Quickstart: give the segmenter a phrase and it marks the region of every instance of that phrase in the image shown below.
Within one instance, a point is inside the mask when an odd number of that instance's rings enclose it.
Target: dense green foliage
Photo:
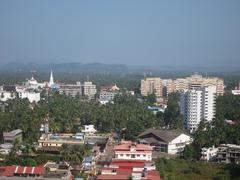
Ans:
[[[0,124],[1,122],[0,132],[13,130],[19,128],[23,130],[23,138],[24,142],[30,142],[28,143],[36,142],[39,136],[39,132],[40,124],[44,122],[44,118],[48,112],[49,113],[50,129],[52,133],[69,132],[75,132],[80,131],[79,126],[86,124],[94,124],[99,132],[109,132],[114,129],[119,129],[126,128],[126,138],[132,138],[136,136],[147,128],[153,127],[157,127],[160,125],[155,115],[150,111],[146,109],[145,105],[132,96],[125,95],[117,96],[114,101],[114,104],[101,105],[97,102],[93,101],[89,102],[81,99],[78,97],[74,98],[54,93],[47,97],[45,101],[42,101],[35,105],[30,105],[27,100],[21,100],[17,99],[7,102],[10,104],[6,107],[6,111],[0,113]]]
[[[159,158],[155,160],[156,166],[157,168],[160,172],[161,179],[168,180],[184,180],[182,179],[194,180],[201,179],[210,180],[214,179],[215,180],[235,180],[239,179],[240,173],[240,166],[238,165],[223,165],[212,163],[197,162],[184,160],[182,159],[169,159]]]
[[[150,105],[154,105],[156,102],[156,94],[154,93],[150,94],[149,93],[147,97],[147,101]]]
[[[91,155],[91,147],[88,145],[71,145],[63,144],[61,152],[61,156],[64,161],[71,162],[71,164],[80,164],[84,157],[87,156]]]
[[[167,108],[164,113],[164,117],[165,125],[169,126],[171,128],[178,128],[183,129],[184,125],[183,122],[183,118],[181,114],[180,113],[180,94],[178,93],[171,93],[170,95],[169,93],[168,99]]]

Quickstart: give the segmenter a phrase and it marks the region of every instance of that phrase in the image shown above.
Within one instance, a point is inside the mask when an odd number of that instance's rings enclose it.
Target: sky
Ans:
[[[206,67],[221,66],[225,66],[240,67],[240,0],[234,0],[135,0],[35,0],[0,0],[0,63],[17,62],[27,62],[50,63],[73,62],[90,63],[95,62],[111,64],[119,64],[153,66],[202,66]]]

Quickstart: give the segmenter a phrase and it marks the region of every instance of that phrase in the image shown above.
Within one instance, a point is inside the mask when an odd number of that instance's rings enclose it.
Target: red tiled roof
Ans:
[[[131,155],[132,154],[138,155],[141,154],[150,155],[153,153],[150,151],[126,151],[120,150],[122,151],[115,151],[115,154],[127,154]]]
[[[60,82],[58,81],[56,82],[55,83],[55,84],[62,85],[66,84],[64,82]]]
[[[113,159],[112,161],[112,165],[114,163],[149,163],[149,161],[143,160],[131,160],[117,159]]]
[[[127,180],[129,176],[130,176],[134,173],[142,174],[144,166],[145,163],[149,161],[139,160],[122,160],[114,159],[111,164],[110,167],[105,167],[101,169],[106,171],[104,172],[107,173],[107,172],[115,169],[116,175],[110,174],[103,174],[98,176],[97,179],[98,180]],[[147,170],[146,175],[145,177],[141,177],[141,180],[160,180],[160,175],[158,171],[154,170]]]
[[[13,176],[16,168],[16,166],[7,166],[6,165],[5,170],[2,174],[2,176]]]
[[[113,165],[117,165],[122,168],[125,167],[144,167],[145,162],[148,162],[146,161],[131,160],[121,160],[123,161],[119,160],[113,160],[111,164]]]
[[[118,175],[129,175],[130,176],[131,175],[133,171],[132,172],[132,168],[130,169],[123,168],[120,168],[116,169],[117,176]]]
[[[130,145],[128,144],[121,144],[123,145],[118,145],[114,146],[114,150],[130,150]]]
[[[42,166],[37,166],[39,167],[35,167],[34,174],[39,174],[37,175],[45,174],[45,168]]]
[[[15,172],[17,174],[34,174],[41,175],[45,174],[45,168],[42,166],[35,167],[31,167],[15,166],[6,166],[1,168],[3,172],[1,175],[2,176],[14,176]]]
[[[127,144],[120,144],[122,145],[118,145],[114,146],[114,150],[122,151],[120,150],[130,151],[131,148],[135,148],[137,152],[138,151],[152,151],[153,149],[153,147],[148,145],[139,144],[135,145]]]
[[[26,174],[31,174],[32,170],[32,167],[27,167],[25,171]]]
[[[112,170],[117,168],[109,167],[104,167],[100,169],[103,170]]]
[[[23,174],[24,170],[24,167],[20,166],[15,167],[17,168],[17,172],[15,169],[15,173],[19,174]]]
[[[159,172],[155,170],[150,170],[152,171],[148,171],[148,174],[154,176],[159,176],[161,174]]]
[[[102,175],[99,175],[97,178],[97,180],[127,180],[129,176],[130,175],[111,175],[106,174]]]
[[[148,176],[147,179],[143,179],[146,180],[160,180],[160,176]]]

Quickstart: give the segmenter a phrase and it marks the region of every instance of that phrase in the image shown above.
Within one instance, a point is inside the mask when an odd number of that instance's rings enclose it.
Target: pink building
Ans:
[[[151,161],[152,159],[152,155],[153,147],[148,145],[138,144],[134,143],[130,141],[121,141],[120,145],[118,145],[114,146],[115,155],[115,159],[130,160],[140,160]]]

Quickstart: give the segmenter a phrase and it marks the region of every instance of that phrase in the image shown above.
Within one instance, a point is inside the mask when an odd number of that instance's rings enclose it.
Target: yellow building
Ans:
[[[149,77],[141,80],[141,95],[143,96],[147,96],[148,94],[155,93],[158,99],[160,99],[168,96],[168,94],[173,92],[180,91],[186,89],[191,89],[199,87],[210,86],[216,86],[216,95],[223,95],[224,91],[224,80],[220,78],[216,77],[204,77],[201,75],[195,74],[189,77],[173,79],[162,79],[159,77]]]

